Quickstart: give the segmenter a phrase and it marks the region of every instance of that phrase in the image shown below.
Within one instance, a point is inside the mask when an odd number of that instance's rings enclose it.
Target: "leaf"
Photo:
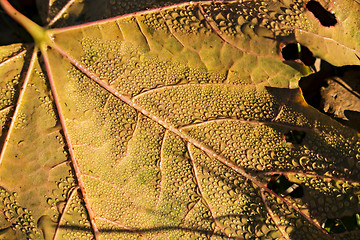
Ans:
[[[351,112],[357,114],[360,110],[360,100],[359,90],[360,88],[357,80],[360,80],[360,73],[358,69],[350,70],[346,71],[342,77],[334,77],[326,79],[327,87],[321,88],[321,94],[323,97],[322,105],[324,106],[324,111],[335,116],[344,120],[350,120],[346,115],[351,116]],[[358,126],[358,121],[354,121],[354,128]],[[334,103],[338,102],[338,104]]]
[[[335,13],[338,23],[333,27],[325,27],[303,7],[303,2],[281,1],[208,2],[186,3],[122,16],[86,24],[54,29],[41,28],[24,17],[3,0],[2,7],[29,31],[35,40],[35,47],[17,44],[0,48],[1,102],[2,148],[0,174],[1,237],[7,239],[130,239],[134,238],[159,239],[226,239],[230,238],[249,239],[357,239],[359,235],[356,219],[360,211],[359,196],[360,144],[359,133],[340,124],[306,104],[297,85],[298,79],[311,69],[298,61],[284,61],[280,53],[281,45],[297,39],[311,50],[316,48],[320,57],[341,64],[356,64],[359,42],[356,37],[337,38],[338,29],[351,34],[358,25],[344,24],[340,13]],[[334,42],[340,43],[334,51],[349,57],[335,59],[323,51]],[[340,2],[353,6],[352,12],[356,13],[360,7],[355,1]],[[295,189],[301,189],[304,194],[294,194]],[[336,34],[329,38],[328,32]]]

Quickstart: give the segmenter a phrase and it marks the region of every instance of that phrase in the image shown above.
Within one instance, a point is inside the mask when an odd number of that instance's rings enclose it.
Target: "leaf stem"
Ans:
[[[12,18],[18,23],[26,29],[33,38],[36,43],[40,47],[51,42],[51,41],[46,29],[40,26],[22,14],[13,7],[8,1],[9,0],[0,0],[0,4],[7,14]]]

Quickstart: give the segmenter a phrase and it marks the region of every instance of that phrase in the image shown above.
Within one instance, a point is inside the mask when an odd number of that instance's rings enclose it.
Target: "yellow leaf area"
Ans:
[[[230,8],[237,6],[236,11],[248,11],[251,5],[212,3],[185,4],[68,28],[48,30],[53,42],[39,54],[17,45],[0,49],[1,62],[0,71],[2,145],[0,175],[0,237],[4,239],[296,239],[359,239],[359,231],[328,235],[321,226],[326,220],[354,215],[360,211],[360,142],[358,133],[339,124],[306,104],[296,83],[307,68],[299,63],[285,64],[279,53],[279,43],[273,39],[293,35],[291,28],[302,21],[290,21],[288,26],[275,17],[266,22],[239,18],[234,25],[224,24],[224,19],[233,19]],[[286,175],[291,182],[302,186],[305,194],[299,198],[279,195],[267,187],[270,177],[276,174]],[[301,141],[293,143],[286,140],[286,135],[295,130],[305,135]],[[253,11],[268,13],[259,4]],[[292,5],[301,10],[303,2]],[[294,15],[300,20],[302,11]]]

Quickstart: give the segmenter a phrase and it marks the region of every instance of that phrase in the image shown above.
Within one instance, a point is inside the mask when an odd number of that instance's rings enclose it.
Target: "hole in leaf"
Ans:
[[[281,52],[282,56],[285,60],[294,60],[299,59],[299,53],[300,49],[297,47],[300,46],[296,43],[290,43],[288,44],[282,48]]]
[[[315,17],[319,20],[322,25],[326,27],[334,26],[337,22],[335,15],[324,9],[322,5],[316,1],[311,0],[306,4],[306,8],[311,12],[313,13]]]
[[[291,182],[283,175],[273,175],[268,184],[267,185],[268,188],[272,190],[276,193],[283,197],[288,196],[288,195],[294,198],[299,198],[303,197],[304,193],[303,192],[303,188],[299,185],[295,183]]]
[[[304,138],[306,134],[305,132],[301,131],[294,130],[290,130],[289,132],[284,135],[285,141],[291,143],[296,144],[300,144]]]
[[[345,227],[339,219],[327,219],[323,225],[323,227],[327,232],[332,233],[342,233],[346,231]]]
[[[327,232],[332,233],[343,233],[347,231],[359,230],[360,228],[360,214],[358,213],[355,214],[351,216],[346,216],[340,219],[339,218],[333,219],[326,219],[324,223],[322,224],[322,228],[326,230]]]
[[[304,64],[308,66],[312,66],[315,62],[316,58],[315,58],[310,50],[306,47],[298,43],[290,43],[281,49],[282,58],[283,56],[284,60],[297,60],[297,59],[301,60]]]

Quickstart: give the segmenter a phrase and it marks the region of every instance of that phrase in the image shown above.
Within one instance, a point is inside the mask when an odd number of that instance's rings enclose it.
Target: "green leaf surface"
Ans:
[[[357,220],[360,210],[360,134],[320,113],[306,103],[298,86],[298,79],[312,70],[299,61],[285,61],[280,54],[283,44],[297,40],[318,56],[336,65],[359,64],[358,14],[360,5],[357,1],[328,1],[324,8],[334,12],[338,23],[331,27],[322,26],[318,19],[306,9],[304,1],[225,1],[184,3],[63,28],[40,28],[11,8],[6,1],[1,0],[3,7],[31,33],[36,41],[34,47],[17,44],[0,47],[0,120],[2,149],[0,159],[0,238],[8,239],[355,239],[360,236]],[[48,23],[67,22],[71,8],[80,4],[90,13],[92,5],[86,1],[57,2],[59,11],[51,1]],[[291,194],[297,187],[303,191],[300,195]],[[73,16],[81,16],[80,11]]]

